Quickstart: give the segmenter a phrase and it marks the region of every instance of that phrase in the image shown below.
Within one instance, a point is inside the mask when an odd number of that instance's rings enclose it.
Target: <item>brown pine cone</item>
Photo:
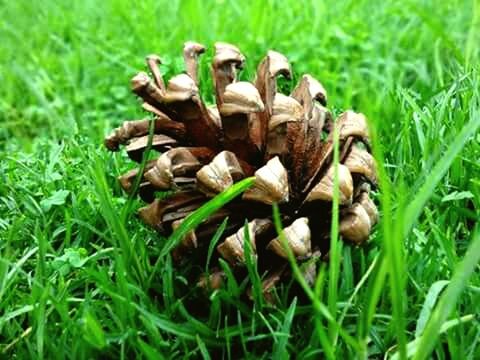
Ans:
[[[165,85],[159,69],[160,58],[154,55],[148,56],[147,60],[153,79],[145,72],[138,73],[131,81],[132,91],[143,100],[143,108],[154,115],[154,132],[152,148],[162,153],[157,159],[147,163],[138,191],[141,198],[149,204],[138,212],[145,223],[166,235],[171,234],[187,216],[210,199],[244,177],[255,176],[255,183],[244,194],[207,219],[196,229],[187,235],[173,253],[177,260],[187,256],[189,252],[206,247],[221,222],[228,216],[229,221],[217,250],[219,256],[236,268],[241,268],[245,261],[244,248],[246,219],[252,251],[257,255],[259,271],[265,275],[264,288],[267,292],[285,274],[287,254],[275,232],[271,218],[273,202],[279,204],[286,238],[293,253],[300,261],[315,255],[328,253],[334,178],[333,153],[333,128],[338,128],[340,163],[338,167],[340,215],[340,233],[343,239],[355,244],[361,244],[367,240],[378,217],[377,209],[370,197],[370,188],[376,185],[375,163],[370,151],[367,121],[364,115],[350,111],[343,112],[334,122],[331,113],[326,107],[328,95],[322,85],[310,75],[304,75],[290,96],[277,92],[276,76],[282,75],[290,80],[291,70],[286,56],[270,50],[258,67],[254,84],[237,80],[237,72],[243,67],[245,59],[237,47],[224,43],[216,43],[212,67],[217,105],[206,106],[198,91],[197,60],[205,50],[202,45],[188,41],[184,48],[186,73],[175,76]],[[140,162],[148,143],[149,119],[125,122],[104,140],[108,150],[117,151],[124,144],[131,160]],[[127,193],[131,192],[138,170],[134,169],[119,178],[121,186]],[[222,277],[221,271],[211,270],[210,286],[220,286]],[[155,191],[175,190],[175,194],[163,200],[155,199]],[[310,267],[308,277],[315,278]],[[208,279],[204,278],[199,283],[205,285]]]

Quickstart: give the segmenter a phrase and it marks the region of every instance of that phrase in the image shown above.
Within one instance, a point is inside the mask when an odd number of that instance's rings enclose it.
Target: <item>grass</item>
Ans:
[[[143,1],[135,5],[124,0],[16,2],[0,1],[0,189],[0,358],[228,358],[343,358],[403,358],[476,359],[480,358],[480,273],[479,269],[480,149],[480,5],[478,1],[332,1],[328,2],[264,1]],[[257,63],[268,49],[273,48],[289,56],[295,72],[292,84],[282,84],[287,91],[305,71],[319,78],[329,92],[330,107],[336,112],[349,108],[364,112],[370,120],[374,153],[379,165],[381,221],[368,244],[360,249],[337,242],[338,227],[332,226],[333,255],[329,264],[322,265],[313,289],[304,282],[297,263],[291,261],[295,279],[276,289],[280,305],[271,308],[255,291],[253,303],[240,295],[252,283],[255,290],[259,277],[253,258],[249,260],[247,278],[238,280],[228,275],[226,288],[205,295],[191,285],[190,275],[204,270],[205,264],[174,267],[168,251],[181,233],[166,240],[143,226],[134,215],[141,203],[136,199],[125,199],[115,178],[130,166],[123,155],[112,156],[101,146],[104,134],[124,120],[143,116],[128,88],[129,77],[142,68],[144,55],[155,52],[162,56],[167,77],[182,70],[180,51],[184,41],[192,39],[210,46],[219,39],[237,44],[248,59],[242,78],[252,78]],[[198,212],[179,231],[187,231],[208,213],[249,184],[244,183]],[[211,80],[201,82],[206,101],[213,102]],[[201,79],[208,79],[210,52],[202,60]],[[220,228],[213,242],[222,237]]]

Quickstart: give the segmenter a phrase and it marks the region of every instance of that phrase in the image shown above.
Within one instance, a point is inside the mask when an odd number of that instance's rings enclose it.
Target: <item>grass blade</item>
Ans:
[[[206,264],[205,268],[205,272],[208,273],[208,271],[210,263],[211,258],[216,245],[217,244],[226,228],[226,226],[228,222],[228,217],[224,219],[224,220],[217,229],[215,233],[210,242],[208,249]]]
[[[341,244],[338,240],[339,230],[339,180],[338,175],[339,153],[338,127],[334,126],[334,152],[333,156],[334,168],[334,183],[332,207],[332,218],[330,236],[330,247],[329,251],[330,257],[329,265],[328,292],[328,307],[331,314],[336,318],[337,309],[338,283],[340,268],[340,264]],[[338,334],[333,325],[333,323],[329,323],[328,328],[329,337],[334,346],[337,342]]]
[[[273,352],[273,359],[284,359],[289,357],[287,352],[288,338],[287,336],[282,336],[278,342],[274,343]],[[280,331],[285,334],[289,334],[291,326],[295,312],[297,302],[297,298],[294,298],[285,316],[285,318]]]
[[[469,314],[471,315],[466,315],[457,319],[453,319],[444,323],[439,330],[439,334],[442,334],[454,327],[462,324],[466,323],[475,319],[475,315]],[[410,357],[414,355],[419,347],[420,340],[421,339],[417,338],[407,344],[407,357]],[[398,360],[399,356],[398,351],[391,356],[390,360]]]
[[[189,232],[194,229],[209,216],[214,213],[226,204],[242,193],[253,185],[255,180],[254,176],[238,182],[203,205],[193,213],[186,217],[184,221],[181,224],[169,238],[167,242],[161,250],[160,257],[166,256],[175,246],[179,244],[182,238]]]
[[[254,300],[255,308],[261,312],[263,308],[263,300],[262,283],[258,272],[257,265],[257,258],[252,247],[250,236],[248,228],[248,223],[249,222],[245,221],[244,228],[244,244],[245,264],[247,268],[248,276],[252,285],[252,295]]]
[[[191,214],[186,217],[179,226],[168,239],[161,251],[159,256],[156,261],[148,280],[148,284],[151,284],[153,278],[156,274],[163,259],[173,248],[178,245],[186,234],[197,227],[199,225],[207,218],[233,199],[238,196],[253,185],[256,177],[249,177],[238,182],[203,205]]]
[[[198,334],[196,336],[196,340],[201,354],[203,359],[206,360],[210,360],[211,358],[207,348],[205,344],[202,340]]]
[[[443,293],[438,302],[419,341],[418,349],[414,356],[414,360],[426,359],[430,354],[433,349],[440,334],[441,327],[453,310],[458,300],[460,295],[467,285],[470,277],[472,275],[480,260],[480,231],[476,231],[472,242],[464,258],[457,266],[454,274],[449,284]]]
[[[441,280],[434,283],[430,288],[425,298],[425,301],[422,307],[417,323],[415,333],[415,337],[420,337],[424,330],[428,320],[440,294],[447,285],[448,285],[449,281],[445,280]]]

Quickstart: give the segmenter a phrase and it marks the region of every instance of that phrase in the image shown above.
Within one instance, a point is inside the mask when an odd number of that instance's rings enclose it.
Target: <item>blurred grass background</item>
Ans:
[[[480,252],[478,237],[480,190],[479,80],[480,6],[478,0],[466,1],[167,1],[0,1],[0,356],[7,358],[120,358],[199,357],[208,358],[269,357],[272,350],[280,357],[324,358],[333,357],[379,357],[412,354],[426,358],[432,348],[436,358],[479,359],[480,274],[475,255]],[[110,155],[101,147],[104,135],[123,120],[142,117],[136,98],[129,93],[129,79],[144,66],[144,56],[152,52],[161,55],[166,78],[183,70],[181,50],[186,40],[196,40],[211,49],[202,59],[201,86],[206,102],[214,102],[208,66],[214,41],[236,43],[248,59],[241,78],[252,79],[258,62],[270,48],[282,52],[290,59],[295,74],[293,83],[282,84],[287,92],[306,71],[320,80],[328,91],[330,108],[337,110],[352,108],[366,114],[374,127],[376,153],[383,168],[382,221],[368,246],[358,250],[343,246],[336,318],[345,310],[342,327],[355,339],[351,343],[329,331],[328,345],[321,341],[317,335],[326,322],[309,302],[292,302],[283,289],[279,308],[249,311],[251,305],[224,290],[207,300],[184,284],[189,269],[173,269],[168,257],[152,283],[148,280],[163,240],[142,226],[131,213],[117,224],[111,216],[122,211],[124,201],[115,177],[128,168],[124,157]],[[137,254],[138,274],[130,275],[129,258],[120,248],[127,241]],[[185,306],[197,303],[208,310],[196,319]],[[445,292],[455,303],[438,300]],[[461,274],[472,275],[457,281],[448,282]]]

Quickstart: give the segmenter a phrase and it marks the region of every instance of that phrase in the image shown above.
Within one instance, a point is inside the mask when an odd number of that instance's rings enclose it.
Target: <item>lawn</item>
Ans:
[[[0,359],[183,358],[270,358],[341,359],[351,358],[480,359],[480,131],[480,4],[477,0],[429,1],[234,1],[137,1],[116,0],[0,1],[0,221]],[[380,182],[376,197],[381,219],[367,244],[359,248],[337,242],[338,255],[322,265],[313,289],[296,277],[276,289],[279,301],[274,307],[256,297],[253,302],[241,295],[242,289],[259,280],[248,276],[238,283],[230,280],[225,288],[204,294],[188,279],[200,269],[189,263],[175,267],[167,250],[170,242],[142,224],[135,214],[142,201],[126,201],[116,177],[132,167],[125,154],[110,154],[103,146],[103,137],[124,120],[145,117],[129,87],[130,78],[145,67],[144,56],[153,52],[161,55],[166,79],[183,70],[182,47],[186,40],[196,40],[209,48],[201,63],[202,92],[206,102],[213,102],[212,82],[207,80],[214,41],[236,43],[248,60],[241,79],[252,79],[258,62],[270,48],[282,52],[291,60],[295,81],[282,84],[289,90],[304,72],[317,77],[328,91],[329,107],[337,113],[351,108],[368,116]]]

